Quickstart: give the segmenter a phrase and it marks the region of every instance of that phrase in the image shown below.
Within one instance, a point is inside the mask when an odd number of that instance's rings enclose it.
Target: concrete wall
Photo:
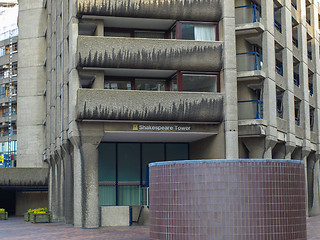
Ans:
[[[130,224],[130,217],[129,206],[102,206],[100,207],[101,211],[101,226],[129,226]]]
[[[16,216],[23,216],[25,212],[29,209],[42,208],[48,208],[48,192],[44,191],[35,191],[37,192],[31,191],[17,191],[16,194]]]
[[[46,44],[44,34],[46,26],[46,18],[41,0],[34,1],[26,0],[21,0],[19,3],[19,35],[18,46],[21,51],[19,51],[18,63],[18,97],[17,102],[18,106],[17,119],[17,139],[18,143],[17,162],[17,167],[43,167],[47,165],[43,162],[44,140],[44,134],[43,123],[45,119],[45,104],[43,94],[45,87],[45,74],[44,63],[46,56]]]

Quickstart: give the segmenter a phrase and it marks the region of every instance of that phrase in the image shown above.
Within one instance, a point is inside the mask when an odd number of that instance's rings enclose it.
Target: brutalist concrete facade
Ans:
[[[143,143],[165,143],[164,151],[168,156],[169,142],[187,143],[186,159],[211,159],[258,158],[297,159],[305,162],[308,184],[308,207],[310,215],[319,213],[319,173],[318,150],[320,139],[318,82],[319,72],[318,6],[313,2],[302,0],[293,4],[289,1],[250,1],[218,0],[144,1],[86,0],[73,1],[63,0],[20,0],[20,15],[21,49],[28,49],[19,56],[19,77],[30,80],[19,86],[26,95],[18,95],[18,102],[34,109],[34,114],[27,119],[18,111],[18,165],[25,166],[33,162],[39,166],[49,164],[49,205],[55,218],[78,227],[92,228],[100,226],[100,214],[101,198],[111,196],[101,190],[134,186],[141,188],[148,186],[142,178],[134,182],[119,181],[119,171],[115,175],[115,180],[103,182],[99,173],[103,165],[110,166],[108,160],[111,155],[101,150],[104,144],[109,143],[117,149],[121,143],[139,143],[141,148],[140,154],[143,159]],[[190,40],[184,35],[183,28],[191,26],[192,30],[214,29],[215,34]],[[210,77],[210,86],[203,90],[201,84],[195,84],[188,88],[187,80],[189,76],[202,78]],[[108,204],[114,207],[119,205],[119,192]],[[157,83],[154,89],[144,87],[151,82]],[[33,156],[27,160],[21,156],[29,153]],[[140,167],[141,177],[144,170],[144,165]],[[120,160],[116,157],[116,165]]]

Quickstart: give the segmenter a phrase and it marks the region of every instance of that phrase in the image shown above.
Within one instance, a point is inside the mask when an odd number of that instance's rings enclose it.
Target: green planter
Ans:
[[[24,221],[30,221],[30,213],[28,212],[27,211],[24,215]]]
[[[8,212],[1,212],[0,215],[0,220],[8,220]]]
[[[29,221],[31,221],[31,223],[47,223],[51,222],[51,215],[50,213],[42,214],[38,214],[30,213]]]

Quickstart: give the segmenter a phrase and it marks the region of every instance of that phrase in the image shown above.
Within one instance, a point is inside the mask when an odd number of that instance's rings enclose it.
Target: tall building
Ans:
[[[43,0],[32,1],[20,0],[19,33],[18,139],[17,167],[49,166],[49,206],[55,218],[78,227],[90,228],[115,224],[123,225],[140,220],[132,216],[142,214],[147,219],[148,209],[138,206],[147,205],[148,181],[148,163],[156,161],[195,159],[270,158],[303,160],[306,165],[307,194],[309,215],[319,214],[319,160],[320,129],[319,4],[310,0],[275,1],[215,0],[80,0],[76,1],[58,0]]]
[[[0,206],[8,211],[10,215],[23,215],[25,211],[30,208],[43,207],[47,206],[48,200],[48,169],[44,167],[40,168],[34,168],[35,166],[30,164],[28,168],[21,167],[16,169],[17,139],[17,103],[18,67],[18,28],[17,24],[19,8],[16,1],[2,1],[0,4],[0,197]],[[23,144],[28,144],[28,139],[25,139]],[[24,118],[29,117],[25,114]],[[23,94],[23,88],[20,93]]]

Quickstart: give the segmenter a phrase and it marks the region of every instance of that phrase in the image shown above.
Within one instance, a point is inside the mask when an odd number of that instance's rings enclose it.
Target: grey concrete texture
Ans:
[[[78,120],[86,119],[95,120],[130,120],[153,121],[172,121],[195,122],[220,122],[223,118],[223,94],[217,93],[166,92],[140,91],[105,90],[78,89],[77,116]]]
[[[46,27],[46,23],[45,18],[46,20],[46,14],[45,9],[41,8],[34,8],[36,9],[20,10],[19,13],[19,19],[21,19],[19,22],[19,38],[22,39],[31,38],[35,36],[39,36],[44,37],[44,35]],[[39,25],[36,28],[35,25]],[[36,2],[38,1],[33,1]]]
[[[45,109],[44,104],[39,104],[39,102],[43,102],[43,96],[30,96],[28,97],[24,97],[18,100],[19,108],[18,119],[19,125],[20,127],[25,126],[36,125],[42,125],[45,118]],[[38,106],[34,108],[32,108],[32,111],[30,111],[30,106]]]
[[[78,36],[78,67],[94,67],[123,68],[146,69],[184,70],[193,71],[220,71],[222,64],[222,58],[223,42],[217,42],[193,41],[183,40],[153,39],[119,38],[111,37],[104,37]]]
[[[0,186],[47,186],[48,184],[48,169],[46,168],[0,168]]]
[[[19,9],[20,11],[25,10],[29,10],[33,9],[42,8],[43,6],[43,1],[47,1],[45,0],[19,0]]]
[[[46,51],[43,49],[46,49],[46,42],[44,37],[42,38],[41,38],[19,39],[19,49],[24,49],[24,51],[19,51],[19,68],[26,67],[42,66],[44,65],[44,61],[46,57]],[[19,76],[22,77],[23,79],[23,76]]]
[[[18,75],[24,76],[23,77],[23,81],[19,81],[18,88],[19,97],[27,97],[31,95],[36,96],[43,96],[45,87],[46,85],[46,74],[45,70],[42,65],[38,67],[19,68],[18,71]],[[35,81],[35,79],[42,79],[39,81]]]
[[[77,15],[115,16],[128,17],[153,18],[164,19],[190,20],[199,21],[220,21],[222,10],[222,0],[165,0],[167,1],[159,0],[78,0],[77,11]]]

